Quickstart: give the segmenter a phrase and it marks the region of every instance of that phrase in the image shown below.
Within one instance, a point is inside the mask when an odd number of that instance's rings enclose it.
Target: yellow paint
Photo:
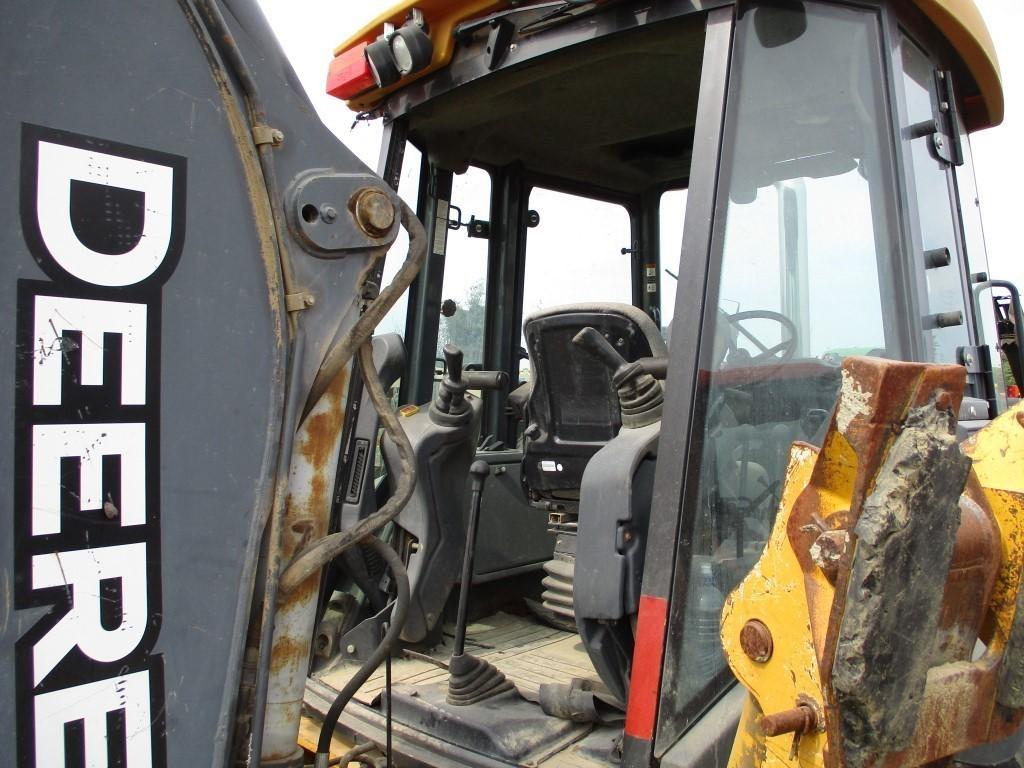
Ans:
[[[389,10],[380,14],[335,49],[335,55],[361,43],[370,43],[380,35],[386,22],[400,26],[414,7],[423,11],[430,28],[430,35],[434,45],[434,54],[431,64],[424,70],[409,75],[398,83],[385,89],[373,89],[348,101],[348,106],[355,111],[369,110],[391,92],[448,65],[454,52],[453,30],[460,22],[482,16],[512,5],[510,0],[400,0]],[[1000,70],[992,39],[974,0],[913,0],[921,10],[947,38],[977,82],[987,113],[987,120],[981,124],[970,126],[972,130],[998,125],[1003,120],[1004,102]]]
[[[964,452],[973,459],[973,472],[981,486],[985,497],[999,527],[1003,562],[994,587],[990,610],[993,621],[988,623],[995,633],[990,650],[1001,650],[1007,640],[1015,611],[1017,592],[1020,586],[1020,576],[1024,560],[1024,403],[1020,403],[966,441],[962,447]]]
[[[815,509],[823,522],[851,507],[857,470],[857,455],[834,421],[820,452],[807,445],[793,445],[780,508],[768,544],[758,563],[726,600],[721,627],[723,646],[731,669],[750,694],[739,725],[729,762],[730,768],[823,768],[826,734],[803,735],[795,759],[790,758],[793,734],[765,738],[757,721],[761,714],[791,709],[802,695],[820,703],[825,701],[819,666],[835,591],[820,570],[803,571],[794,551],[789,524],[796,507]],[[946,722],[949,728],[937,734],[924,729],[914,735],[909,747],[896,758],[899,764],[916,765],[934,749],[956,751],[974,744],[967,726],[974,717],[984,717],[992,702],[975,698],[981,684],[996,674],[1013,620],[1024,559],[1024,407],[1023,403],[992,422],[963,445],[963,451],[974,460],[968,492],[993,513],[1002,543],[1002,562],[990,608],[987,654],[975,662],[951,662],[931,669],[921,705],[921,722]],[[749,660],[739,644],[740,630],[753,617],[766,624],[773,636],[774,653],[765,664]]]
[[[754,711],[772,713],[792,708],[800,695],[809,697],[820,705],[823,701],[817,655],[812,638],[809,603],[804,574],[789,542],[787,528],[794,504],[808,486],[820,455],[811,446],[796,444],[792,449],[780,508],[765,550],[749,574],[727,598],[723,609],[721,633],[725,654],[734,674],[749,690],[754,700],[744,713],[744,723],[738,731],[730,766],[750,765],[751,754],[764,754],[764,759],[757,766],[823,766],[824,733],[805,734],[800,740],[797,760],[789,760],[794,736],[790,734],[765,738],[754,720]],[[740,631],[749,619],[761,620],[773,635],[773,655],[766,663],[757,663],[746,656],[739,643]],[[831,590],[831,585],[819,574],[814,590],[823,594]]]

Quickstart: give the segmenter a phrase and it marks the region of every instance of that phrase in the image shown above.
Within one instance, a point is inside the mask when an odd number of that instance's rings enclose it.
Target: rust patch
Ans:
[[[308,436],[297,446],[301,454],[312,466],[318,469],[324,467],[337,441],[344,419],[344,410],[342,398],[347,388],[349,373],[348,368],[343,368],[323,393],[329,404],[330,408],[310,415],[302,425]]]

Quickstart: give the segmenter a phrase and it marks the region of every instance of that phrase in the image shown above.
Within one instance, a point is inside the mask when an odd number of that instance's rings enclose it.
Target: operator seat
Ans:
[[[585,327],[592,327],[604,335],[625,360],[631,362],[644,357],[666,357],[667,347],[654,321],[638,307],[618,303],[582,303],[555,306],[533,314],[523,324],[531,368],[531,390],[525,406],[524,455],[522,469],[524,489],[533,503],[547,503],[550,510],[576,508],[584,469],[591,457],[619,432],[621,422],[618,398],[607,367],[572,343],[572,338]]]

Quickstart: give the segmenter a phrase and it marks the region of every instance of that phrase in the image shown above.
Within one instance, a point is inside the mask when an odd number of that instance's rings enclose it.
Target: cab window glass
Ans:
[[[670,338],[669,330],[674,313],[678,278],[680,266],[683,228],[687,196],[687,189],[665,191],[661,196],[659,213],[660,239],[659,251],[661,264],[660,285],[660,303],[661,311],[660,324],[663,336]]]
[[[442,293],[442,314],[439,327],[436,358],[441,361],[443,347],[451,342],[463,351],[465,365],[480,365],[483,359],[488,243],[486,238],[470,237],[471,226],[448,230]],[[453,177],[449,220],[454,223],[460,220],[467,226],[472,218],[488,221],[490,217],[491,180],[487,171],[471,166],[466,172]]]
[[[572,303],[614,302],[630,304],[632,299],[631,257],[621,249],[630,247],[631,228],[628,212],[620,205],[536,187],[530,193],[529,207],[540,215],[538,225],[528,230],[525,264],[523,320],[538,311],[553,306]]]

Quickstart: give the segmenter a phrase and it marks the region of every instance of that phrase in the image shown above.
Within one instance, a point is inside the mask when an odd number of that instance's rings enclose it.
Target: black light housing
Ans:
[[[421,11],[414,9],[402,27],[395,30],[391,24],[385,24],[383,33],[376,41],[366,46],[365,55],[374,79],[378,87],[383,88],[398,82],[404,76],[423,69],[429,65],[433,56],[433,44],[427,32],[424,18]]]
[[[408,22],[390,36],[389,40],[392,57],[397,69],[403,76],[422,69],[430,64],[433,54],[433,46],[430,38],[418,24],[412,22]]]
[[[375,81],[378,87],[383,88],[396,83],[402,76],[397,67],[387,38],[383,36],[366,47],[365,54]]]

